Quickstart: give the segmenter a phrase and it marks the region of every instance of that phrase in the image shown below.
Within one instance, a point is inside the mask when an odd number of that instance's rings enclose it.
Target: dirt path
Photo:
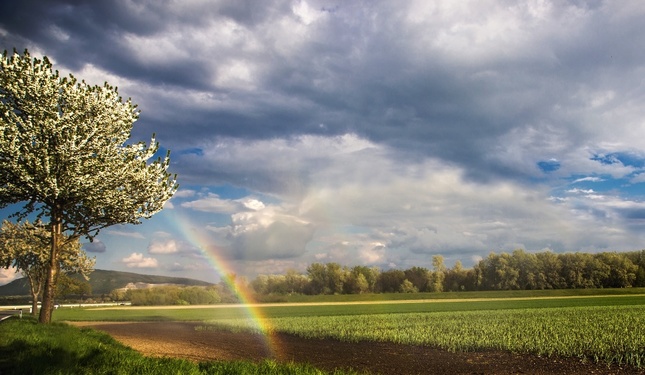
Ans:
[[[578,359],[556,358],[547,358],[530,355],[519,355],[503,352],[452,353],[432,348],[384,343],[347,343],[334,340],[311,340],[285,334],[276,334],[272,339],[279,351],[273,354],[266,348],[264,336],[245,333],[234,333],[217,330],[197,330],[203,323],[175,322],[109,323],[97,322],[72,323],[72,324],[94,328],[108,333],[121,342],[147,355],[178,357],[199,361],[216,360],[261,360],[267,358],[311,364],[322,369],[351,368],[376,374],[601,374],[644,374],[644,371],[592,364],[583,364]]]

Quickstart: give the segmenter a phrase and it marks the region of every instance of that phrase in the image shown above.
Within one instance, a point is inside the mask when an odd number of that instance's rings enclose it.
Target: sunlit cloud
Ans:
[[[150,268],[158,268],[158,263],[157,259],[149,257],[144,257],[143,253],[133,253],[126,257],[121,260],[125,267],[130,268],[139,268],[143,269]]]

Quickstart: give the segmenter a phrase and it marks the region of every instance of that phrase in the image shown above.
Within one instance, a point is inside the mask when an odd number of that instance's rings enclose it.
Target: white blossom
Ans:
[[[0,180],[0,208],[17,203],[25,204],[18,214],[20,218],[36,212],[38,219],[49,218],[52,231],[52,258],[57,257],[56,249],[58,238],[64,233],[72,237],[85,236],[91,239],[103,228],[120,223],[137,223],[161,210],[177,189],[176,176],[168,174],[169,154],[149,162],[158,151],[159,145],[153,136],[149,144],[144,143],[128,144],[134,122],[138,119],[139,111],[130,99],[124,100],[119,96],[117,89],[106,82],[103,86],[91,86],[73,76],[60,77],[46,57],[42,59],[32,58],[27,51],[22,55],[15,52],[10,56],[6,51],[0,59]]]

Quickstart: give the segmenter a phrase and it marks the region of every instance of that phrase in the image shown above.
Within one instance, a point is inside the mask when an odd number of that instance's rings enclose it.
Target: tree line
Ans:
[[[356,266],[350,267],[334,263],[314,263],[308,266],[305,274],[292,269],[281,275],[259,275],[248,284],[257,295],[320,294],[342,294],[428,292],[494,290],[529,290],[552,289],[606,288],[645,287],[645,250],[629,252],[606,252],[594,254],[580,252],[559,254],[551,252],[529,253],[523,250],[516,250],[511,253],[491,253],[468,270],[458,260],[452,268],[447,268],[441,255],[433,256],[432,269],[417,266],[402,270],[396,269],[382,270],[377,267]]]
[[[150,288],[138,289],[131,289],[124,291],[113,291],[110,296],[116,301],[129,301],[134,305],[142,305],[146,306],[155,305],[197,305],[214,304],[223,302],[222,297],[222,289],[218,286],[207,287],[193,286],[184,287],[180,286],[171,285],[167,286],[159,286]]]

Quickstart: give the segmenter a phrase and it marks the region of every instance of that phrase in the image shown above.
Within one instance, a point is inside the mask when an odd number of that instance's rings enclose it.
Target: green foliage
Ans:
[[[400,270],[389,270],[387,271],[383,271],[379,276],[377,283],[377,290],[384,293],[391,293],[400,291],[400,287],[406,279],[405,276],[405,272]]]
[[[334,263],[313,263],[307,269],[305,276],[292,270],[288,275],[260,275],[249,284],[258,295],[289,295],[298,294],[317,295],[424,292],[491,290],[533,290],[583,288],[619,288],[645,286],[645,251],[620,253],[614,252],[605,252],[596,254],[582,253],[572,253],[556,254],[551,252],[529,253],[522,250],[516,250],[511,253],[491,253],[471,269],[465,269],[458,260],[450,270],[445,266],[443,256],[437,255],[432,256],[433,270],[415,266],[405,270],[392,269],[383,271],[378,269],[361,266],[350,268]],[[288,278],[299,282],[287,285]]]
[[[217,287],[202,287],[194,286],[190,287],[168,286],[158,286],[158,287],[139,289],[131,289],[126,292],[125,298],[131,301],[132,305],[139,305],[143,306],[150,305],[198,305],[213,304],[221,302],[221,298],[219,293]]]
[[[89,329],[80,329],[61,323],[46,325],[37,325],[34,319],[10,319],[0,324],[0,373],[9,375],[16,374],[41,374],[45,375],[64,374],[113,374],[118,375],[137,374],[146,375],[195,374],[256,374],[323,375],[328,373],[310,366],[290,363],[282,364],[267,360],[259,363],[238,361],[232,362],[210,362],[194,363],[183,359],[145,357],[134,350],[119,343],[107,334]],[[349,373],[338,371],[332,374]]]
[[[72,295],[87,297],[92,295],[91,286],[88,282],[84,280],[71,277],[65,274],[61,274],[57,284],[56,295],[60,297],[64,297]]]
[[[475,273],[479,275],[476,288],[486,290],[543,289],[576,288],[618,288],[635,286],[636,274],[639,268],[630,258],[630,253],[605,252],[596,254],[582,253],[576,253],[554,254],[549,252],[530,254],[520,250],[516,250],[512,254],[504,253],[498,254],[492,253],[476,265],[474,269]]]
[[[37,301],[45,283],[47,267],[49,262],[51,234],[42,223],[31,223],[27,221],[18,224],[5,220],[2,224],[2,229],[0,235],[0,267],[14,267],[22,273],[28,281],[29,290],[32,303],[32,314],[37,314]],[[91,271],[95,263],[95,258],[89,258],[82,249],[78,239],[72,239],[64,236],[63,243],[60,249],[57,266],[63,273],[58,276],[59,281],[65,284],[57,290],[63,294],[67,291],[71,291],[71,286],[82,287],[88,283],[74,282],[67,277],[67,273],[76,273],[85,278]]]
[[[408,280],[406,278],[400,286],[400,292],[403,293],[418,293],[418,288]]]

